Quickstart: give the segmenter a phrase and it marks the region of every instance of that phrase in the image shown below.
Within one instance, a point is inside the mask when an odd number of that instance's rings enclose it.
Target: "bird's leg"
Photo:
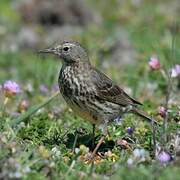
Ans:
[[[92,149],[94,149],[95,143],[95,124],[92,124],[93,128],[92,135]]]
[[[104,134],[101,138],[93,151],[91,156],[92,158],[93,159],[97,151],[103,142],[105,138]]]
[[[97,152],[97,151],[105,139],[105,138],[108,134],[108,132],[107,125],[105,125],[103,129],[103,135],[96,146],[91,155],[92,160],[93,159]]]
[[[91,163],[91,167],[90,174],[92,174],[94,167],[94,158],[96,154],[97,151],[103,142],[106,136],[104,135],[103,135],[96,146],[91,155],[89,158],[89,159]]]

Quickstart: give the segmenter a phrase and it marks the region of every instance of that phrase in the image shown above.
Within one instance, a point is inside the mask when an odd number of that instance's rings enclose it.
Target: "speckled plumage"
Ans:
[[[79,64],[77,64],[73,66],[68,66],[62,67],[59,78],[60,91],[62,95],[67,103],[77,114],[95,124],[102,124],[111,122],[115,119],[122,114],[121,109],[118,105],[111,102],[106,101],[98,97],[98,93],[96,90],[96,86],[92,80],[93,71],[94,71],[89,64],[77,63]],[[72,75],[75,74],[77,75]]]
[[[64,42],[56,47],[55,47],[41,51],[42,52],[57,54],[56,55],[63,60],[63,64],[59,76],[59,81],[60,91],[62,95],[67,103],[72,109],[74,111],[83,118],[89,121],[94,124],[102,125],[106,128],[108,124],[112,122],[116,119],[120,117],[125,113],[133,113],[143,117],[149,120],[152,120],[141,110],[139,110],[137,106],[141,104],[129,96],[117,85],[109,78],[104,74],[91,65],[87,54],[84,48],[81,47],[78,43],[74,42]]]

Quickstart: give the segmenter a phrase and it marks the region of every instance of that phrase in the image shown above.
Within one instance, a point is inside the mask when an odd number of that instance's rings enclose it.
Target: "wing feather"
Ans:
[[[99,98],[104,100],[107,101],[124,106],[131,105],[142,105],[142,104],[131,97],[122,90],[118,85],[114,84],[112,80],[106,76],[106,75],[94,68],[92,71],[92,78],[93,82],[96,87],[97,93]]]

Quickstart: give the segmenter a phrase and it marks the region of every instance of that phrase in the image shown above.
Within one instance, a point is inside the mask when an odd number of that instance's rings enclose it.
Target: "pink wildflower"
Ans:
[[[150,61],[148,63],[151,69],[154,70],[159,70],[161,66],[159,61],[157,57],[153,56],[150,58]]]
[[[170,162],[172,160],[172,156],[167,152],[165,151],[161,151],[157,156],[157,160],[159,160],[159,162],[163,164],[166,163]]]
[[[3,86],[3,91],[4,89],[5,95],[6,97],[10,97],[14,96],[19,93],[20,93],[21,89],[20,91],[20,87],[16,82],[9,80],[5,82]]]

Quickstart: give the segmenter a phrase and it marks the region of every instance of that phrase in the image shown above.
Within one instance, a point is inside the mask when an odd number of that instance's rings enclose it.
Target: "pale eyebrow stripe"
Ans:
[[[63,46],[63,47],[67,46],[72,47],[77,46],[75,44],[67,43],[66,42]]]

